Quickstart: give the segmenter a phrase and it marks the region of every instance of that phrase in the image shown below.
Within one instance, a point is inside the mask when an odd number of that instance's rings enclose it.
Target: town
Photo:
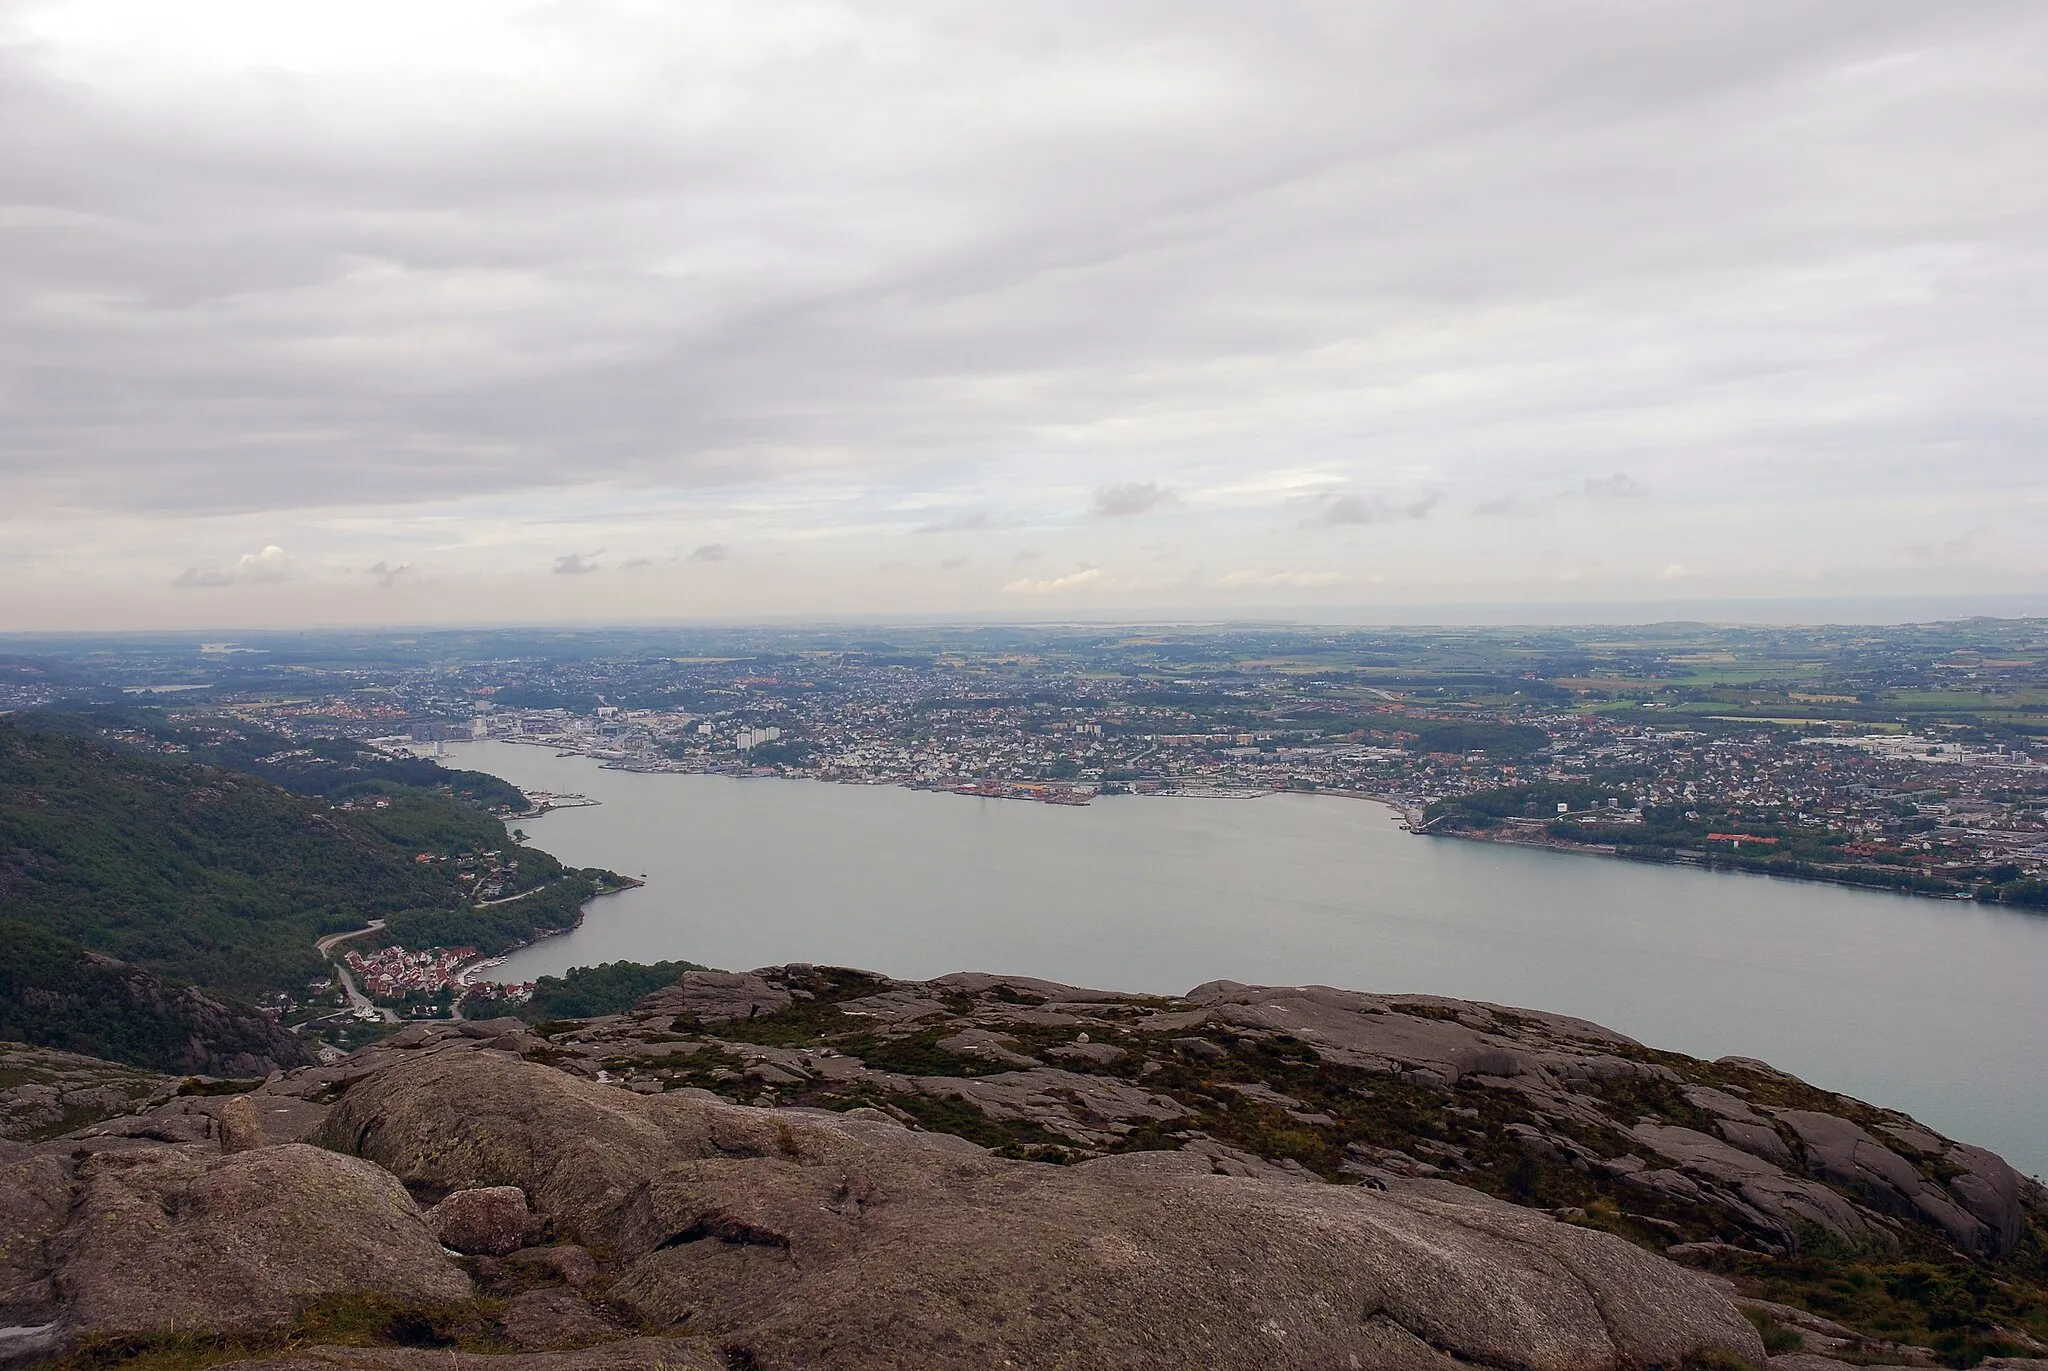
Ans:
[[[445,1007],[451,1003],[495,1000],[513,1005],[531,998],[533,984],[501,984],[471,977],[492,964],[473,947],[437,948],[411,952],[398,944],[366,951],[348,950],[340,959],[373,1001],[403,1005],[422,1003]]]
[[[1748,869],[1932,894],[2048,904],[2048,622],[1975,620],[1882,628],[1723,628],[1694,624],[1588,629],[1409,630],[1210,625],[1133,628],[734,629],[352,635],[207,652],[182,644],[100,660],[75,652],[12,678],[16,703],[39,703],[86,684],[191,720],[234,719],[318,751],[320,737],[365,739],[394,756],[446,754],[451,744],[487,739],[591,757],[606,767],[915,787],[1026,801],[1084,805],[1134,793],[1225,798],[1308,791],[1392,803],[1415,832]],[[517,864],[492,853],[470,877],[477,901],[497,899]],[[577,803],[576,797],[534,797],[537,808]]]

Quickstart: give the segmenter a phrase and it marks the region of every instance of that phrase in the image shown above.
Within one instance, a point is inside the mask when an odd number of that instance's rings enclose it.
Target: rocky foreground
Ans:
[[[971,973],[914,984],[837,968],[794,966],[743,974],[691,973],[626,1014],[584,1022],[416,1024],[339,1062],[235,1085],[123,1079],[109,1092],[77,1058],[61,1064],[114,1115],[80,1129],[61,1092],[0,1151],[0,1355],[80,1365],[413,1368],[1157,1367],[1580,1368],[1983,1364],[2047,1367],[2048,1299],[2048,1194],[1991,1154],[1746,1060],[1688,1060],[1568,1017],[1427,997],[1211,984],[1168,1000]]]

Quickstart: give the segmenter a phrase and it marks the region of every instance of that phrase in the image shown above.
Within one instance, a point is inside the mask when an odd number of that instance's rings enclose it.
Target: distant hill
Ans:
[[[323,968],[312,942],[321,935],[386,919],[385,939],[415,946],[470,944],[491,953],[575,923],[582,903],[612,879],[608,872],[569,872],[546,853],[519,846],[515,898],[474,903],[452,857],[513,847],[496,817],[445,792],[368,778],[384,806],[341,809],[244,772],[148,752],[74,728],[43,728],[0,720],[0,1035],[172,1070],[214,1057],[292,1061],[292,1046],[245,1033],[240,1001],[278,990],[298,991]]]
[[[405,788],[432,789],[497,814],[525,811],[530,804],[518,787],[487,773],[443,767],[429,758],[394,757],[351,738],[335,737],[294,740],[236,717],[173,718],[160,709],[125,705],[117,707],[85,707],[40,711],[22,716],[15,722],[34,731],[68,733],[183,761],[207,764],[258,776],[294,793],[339,801],[365,794]]]
[[[456,874],[447,863],[415,859],[504,847],[509,839],[491,816],[427,791],[401,791],[384,810],[339,811],[244,773],[153,758],[75,735],[28,731],[0,723],[0,901],[10,918],[174,979],[246,996],[301,983],[321,965],[311,945],[315,937],[414,909],[457,909],[462,897]],[[539,880],[559,873],[559,865],[542,853],[521,854]]]
[[[239,1077],[263,1076],[311,1061],[306,1047],[297,1037],[246,1007],[216,999],[191,986],[172,986],[141,968],[96,954],[16,920],[0,920],[0,1040],[15,1040],[173,1073]]]

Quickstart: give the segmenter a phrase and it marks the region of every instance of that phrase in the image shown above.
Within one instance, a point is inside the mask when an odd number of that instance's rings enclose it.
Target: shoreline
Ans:
[[[1105,785],[1128,787],[1130,782],[1078,782],[1010,779],[934,781],[904,780],[860,780],[804,773],[790,774],[735,763],[704,766],[639,762],[594,751],[569,747],[554,741],[509,736],[451,740],[459,743],[482,742],[551,749],[556,759],[582,758],[593,761],[600,769],[630,774],[712,776],[735,780],[792,780],[834,785],[877,786],[988,799],[1010,799],[1080,808],[1102,798],[1258,799],[1281,794],[1319,795],[1373,801],[1397,810],[1410,824],[1419,822],[1422,810],[1402,798],[1371,792],[1321,787],[1307,790],[1261,785],[1208,785],[1186,789],[1106,790]],[[595,807],[604,803],[580,794],[525,791],[542,798],[542,804],[523,812],[501,816],[507,820],[537,818],[557,809]]]
[[[591,905],[600,899],[647,886],[647,881],[612,873],[618,882],[595,891],[577,906],[575,919],[569,926],[544,932],[533,938],[511,943],[501,952],[473,959],[458,966],[450,980],[467,986],[471,983],[467,978],[469,972],[487,965],[503,965],[513,954],[548,940],[564,936],[581,928]],[[500,984],[510,984],[514,982],[496,982]]]
[[[1573,844],[1453,830],[1431,831],[1424,817],[1427,808],[1401,798],[1373,792],[1327,788],[1296,790],[1259,787],[1104,792],[1099,787],[1084,798],[1058,798],[1016,792],[1024,788],[1061,783],[1009,782],[920,783],[909,781],[853,782],[813,775],[755,774],[728,768],[629,765],[588,751],[562,749],[558,743],[505,738],[467,740],[554,748],[557,758],[579,757],[595,762],[601,769],[652,775],[704,775],[736,780],[764,779],[808,781],[821,784],[865,784],[977,798],[1014,799],[1079,808],[1099,798],[1224,799],[1259,799],[1285,794],[1364,800],[1384,805],[1400,815],[1402,830],[1412,835],[1552,851],[1571,856],[1594,857],[1826,885],[1872,893],[1954,902],[1977,903],[1973,891],[1928,891],[1847,879],[1821,871],[1771,871],[1713,861],[1712,857],[1628,852],[1612,844]],[[575,796],[582,803],[545,806],[534,813],[510,818],[536,818],[556,808],[590,807],[602,803]],[[2023,905],[1998,905],[2019,912],[2036,912]],[[997,786],[1010,787],[1010,793],[995,793]]]
[[[1577,844],[1484,834],[1460,830],[1420,833],[1421,836],[1557,852],[1569,856],[1602,857],[1657,866],[1686,867],[1717,874],[1733,874],[1832,886],[1871,893],[1941,901],[1978,903],[1970,890],[1930,891],[1846,879],[1823,870],[1762,870],[1716,859],[1710,854],[1696,854],[1684,851],[1628,851],[1614,844]],[[2022,913],[2033,912],[2026,905],[2003,905],[1993,902],[1993,906]]]
[[[338,973],[353,999],[359,995],[363,1005],[374,1010],[388,1022],[409,1022],[460,1021],[463,993],[478,983],[517,984],[476,974],[487,968],[504,965],[514,953],[581,929],[591,905],[602,898],[647,886],[645,880],[609,872],[613,879],[577,905],[575,920],[566,927],[545,931],[530,939],[514,941],[499,952],[477,956],[455,964],[447,984],[459,988],[452,1001],[449,1019],[396,1017],[395,1012],[375,1002],[366,994],[356,991],[344,965],[330,955],[332,946],[382,930],[386,921],[373,919],[368,927],[323,938],[315,946]],[[479,903],[472,908],[497,907],[553,887],[559,881],[541,885],[502,900]]]

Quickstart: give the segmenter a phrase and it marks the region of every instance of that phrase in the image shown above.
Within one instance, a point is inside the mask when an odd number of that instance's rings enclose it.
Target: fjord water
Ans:
[[[793,961],[846,964],[916,979],[963,969],[1011,972],[1090,986],[1175,994],[1209,979],[1440,994],[1573,1013],[1682,1053],[1754,1056],[1829,1088],[1910,1112],[1955,1137],[1992,1147],[2028,1173],[2048,1173],[2048,917],[1991,907],[1411,835],[1379,803],[1299,794],[1247,800],[1117,797],[1079,808],[814,782],[605,771],[589,760],[501,742],[449,745],[450,760],[541,791],[582,793],[602,803],[519,822],[532,841],[567,862],[647,876],[647,886],[593,902],[581,929],[517,952],[498,974],[513,981],[610,960],[686,959],[733,969]]]

